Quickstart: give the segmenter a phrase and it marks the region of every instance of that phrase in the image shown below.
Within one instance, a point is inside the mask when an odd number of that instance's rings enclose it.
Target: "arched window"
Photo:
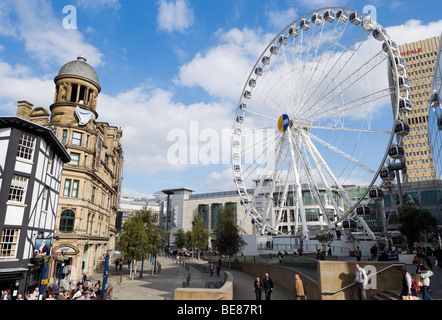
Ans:
[[[67,209],[62,212],[60,218],[59,231],[66,232],[70,232],[74,231],[75,214],[74,211]]]

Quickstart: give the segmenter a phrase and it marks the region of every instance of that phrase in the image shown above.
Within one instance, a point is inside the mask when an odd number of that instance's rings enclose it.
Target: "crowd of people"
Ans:
[[[83,278],[78,282],[74,285],[70,282],[68,288],[60,287],[55,283],[47,287],[44,292],[40,295],[40,287],[38,286],[31,292],[26,293],[25,295],[19,294],[17,296],[17,300],[91,300],[100,299],[102,291],[100,279],[94,284],[89,280]],[[2,290],[2,294],[0,300],[11,300],[9,289],[5,289],[7,290]]]

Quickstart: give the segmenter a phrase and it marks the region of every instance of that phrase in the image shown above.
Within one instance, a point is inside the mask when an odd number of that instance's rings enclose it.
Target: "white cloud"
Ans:
[[[232,169],[233,168],[229,167],[220,172],[216,171],[214,171],[209,174],[205,182],[204,183],[203,187],[214,191],[226,191],[235,190],[236,186],[234,182],[233,181],[233,176]]]
[[[16,115],[16,101],[24,100],[28,101],[36,106],[41,106],[46,107],[51,104],[54,93],[54,86],[53,79],[32,76],[28,67],[21,65],[16,65],[12,66],[7,63],[0,61],[0,100],[2,103],[1,108],[6,111],[8,115]]]
[[[274,35],[265,34],[260,30],[254,30],[246,28],[241,30],[235,28],[227,31],[219,30],[216,34],[220,41],[219,45],[210,49],[206,54],[198,53],[188,64],[181,66],[176,81],[177,84],[189,87],[197,86],[201,87],[212,96],[235,101],[239,98],[242,89],[246,81],[248,76],[257,60]]]
[[[36,59],[44,66],[51,64],[62,65],[69,61],[73,60],[80,54],[84,55],[88,59],[88,63],[95,67],[102,63],[103,55],[96,47],[86,42],[82,34],[76,29],[63,29],[63,14],[56,16],[50,3],[43,1],[21,1],[10,1],[8,6],[10,11],[3,11],[7,22],[5,27],[0,30],[0,34],[16,37],[24,42],[25,48],[35,60]]]
[[[222,130],[231,127],[233,121],[229,106],[222,103],[197,103],[186,105],[172,101],[173,93],[162,89],[141,86],[113,97],[102,93],[99,97],[97,111],[99,115],[98,121],[105,121],[111,124],[124,124],[122,142],[124,150],[126,172],[145,174],[168,171],[177,171],[193,167],[188,165],[174,164],[168,157],[168,150],[174,145],[175,141],[167,141],[170,130],[178,130],[183,133],[187,139],[183,141],[188,152],[185,156],[189,160],[191,148],[198,150],[206,143],[202,138],[204,129],[212,129],[221,136]],[[197,125],[197,139],[191,139],[190,131],[191,122]]]
[[[169,2],[165,0],[159,0],[159,8],[157,18],[158,26],[160,30],[164,30],[168,32],[178,31],[183,32],[193,24],[194,20],[194,15],[193,11],[189,6],[188,0],[178,0]]]
[[[399,45],[410,43],[438,36],[440,36],[442,31],[442,19],[434,22],[430,22],[427,24],[423,24],[421,20],[410,19],[403,24],[395,26],[387,27],[386,29],[388,33],[395,42]]]

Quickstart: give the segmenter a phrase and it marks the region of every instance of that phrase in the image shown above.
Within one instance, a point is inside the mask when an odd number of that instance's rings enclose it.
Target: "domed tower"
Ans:
[[[93,68],[87,63],[85,57],[79,56],[76,60],[69,62],[62,67],[54,80],[56,87],[54,102],[50,107],[51,113],[51,124],[64,124],[85,126],[89,123],[91,119],[98,119],[98,114],[96,111],[98,94],[101,90],[97,74]]]

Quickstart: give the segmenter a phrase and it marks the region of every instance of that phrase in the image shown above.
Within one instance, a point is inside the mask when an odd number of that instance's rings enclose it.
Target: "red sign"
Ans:
[[[410,50],[402,52],[401,53],[402,56],[406,55],[415,54],[421,52],[422,52],[422,48],[418,48],[417,50]]]

